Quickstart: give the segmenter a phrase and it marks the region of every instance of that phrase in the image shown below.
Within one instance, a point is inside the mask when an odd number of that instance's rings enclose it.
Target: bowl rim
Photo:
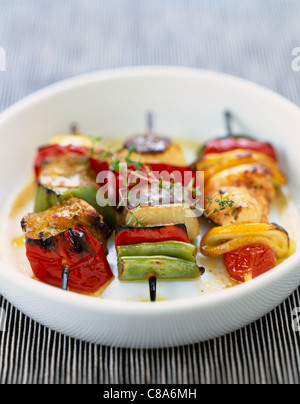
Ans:
[[[251,281],[218,291],[193,297],[165,301],[147,302],[115,300],[95,297],[76,293],[67,293],[58,288],[42,283],[23,274],[7,263],[0,260],[0,277],[4,278],[19,287],[51,299],[58,304],[85,307],[91,310],[104,311],[112,314],[129,313],[141,313],[145,315],[167,314],[175,310],[179,313],[188,309],[201,309],[210,306],[218,306],[225,302],[237,300],[264,288],[283,277],[289,272],[297,269],[300,264],[300,251],[298,251],[277,267],[280,271],[275,269],[261,275]],[[137,77],[150,78],[167,76],[177,78],[188,78],[226,81],[232,85],[241,87],[243,91],[253,92],[274,102],[280,103],[281,107],[289,109],[300,117],[300,108],[295,104],[281,95],[261,85],[243,78],[220,72],[189,67],[167,66],[153,66],[134,66],[108,69],[86,73],[59,81],[28,95],[3,111],[0,115],[0,126],[20,112],[33,107],[42,100],[55,96],[72,89],[74,86],[79,87],[87,85],[97,81],[104,81]],[[3,211],[1,216],[6,215]]]

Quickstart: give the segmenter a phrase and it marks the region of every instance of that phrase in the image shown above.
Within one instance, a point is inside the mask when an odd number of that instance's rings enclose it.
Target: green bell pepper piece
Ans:
[[[201,268],[198,267],[196,263],[172,257],[160,256],[139,256],[133,257],[129,256],[119,257],[118,260],[119,280],[147,280],[150,272],[156,274],[157,278],[165,279],[188,278],[199,277],[201,274]]]
[[[62,200],[70,198],[72,196],[76,198],[84,200],[96,209],[100,215],[102,215],[105,223],[113,230],[116,228],[117,222],[117,217],[116,212],[111,206],[107,205],[103,207],[97,203],[97,196],[98,188],[93,185],[89,185],[79,188],[71,189],[63,193],[56,192],[54,189],[48,188],[39,183],[38,184],[35,197],[34,212],[37,213],[48,209],[58,202]],[[98,194],[98,199],[102,196]]]
[[[196,249],[195,245],[188,243],[176,241],[166,241],[162,242],[153,242],[122,246],[117,247],[118,257],[129,256],[157,256],[157,255],[173,257],[174,258],[178,258],[192,262],[196,263]]]

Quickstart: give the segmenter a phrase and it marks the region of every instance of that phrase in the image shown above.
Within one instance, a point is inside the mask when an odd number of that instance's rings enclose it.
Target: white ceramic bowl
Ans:
[[[166,68],[146,67],[114,70],[85,75],[56,84],[25,99],[0,115],[0,136],[1,140],[0,157],[1,181],[0,196],[2,212],[6,201],[17,187],[22,187],[32,170],[32,161],[36,147],[44,143],[53,135],[68,132],[70,123],[76,121],[88,133],[97,134],[102,133],[109,137],[124,136],[141,131],[144,127],[144,111],[154,110],[159,132],[202,141],[210,135],[222,134],[224,130],[222,114],[225,109],[231,109],[250,132],[260,138],[274,142],[279,150],[283,168],[288,175],[290,190],[297,207],[300,201],[300,165],[299,150],[300,110],[290,102],[266,89],[246,81],[218,73],[182,68]],[[188,344],[216,337],[245,326],[267,313],[289,296],[300,283],[300,254],[298,249],[295,254],[277,268],[247,283],[214,293],[195,297],[148,303],[100,299],[66,292],[28,278],[7,263],[0,262],[0,291],[6,299],[27,315],[48,327],[76,338],[112,346],[131,347],[161,347]]]

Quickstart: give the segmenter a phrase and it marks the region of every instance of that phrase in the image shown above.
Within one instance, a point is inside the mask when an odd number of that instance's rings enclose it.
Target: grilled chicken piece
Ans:
[[[269,205],[265,197],[253,189],[248,189],[244,187],[224,187],[216,191],[209,192],[207,196],[211,199],[212,203],[206,198],[205,206],[210,219],[217,224],[224,226],[241,223],[268,223]],[[220,204],[214,200],[221,200],[222,196],[230,201],[234,201],[232,208],[227,206],[224,210],[220,210]],[[216,208],[216,213],[209,213],[214,211]]]
[[[272,174],[267,167],[260,163],[254,163],[250,164],[245,164],[226,169],[216,174],[209,178],[205,186],[206,194],[211,194],[214,190],[226,187],[243,187],[257,191],[257,193],[265,197],[266,200],[270,203],[274,199],[276,192],[274,187]]]
[[[278,164],[274,160],[262,153],[246,150],[233,150],[233,151],[216,154],[208,154],[192,165],[191,167],[199,171],[204,171],[206,180],[212,176],[224,170],[234,167],[246,164],[261,163],[272,173],[274,185],[279,186],[285,185],[287,183],[287,179],[282,172]]]
[[[45,240],[67,230],[75,228],[77,224],[81,225],[89,231],[97,240],[103,244],[104,251],[107,253],[107,240],[111,233],[110,229],[108,227],[103,221],[103,219],[93,207],[83,200],[71,197],[70,199],[60,201],[48,210],[38,213],[29,213],[21,220],[21,225],[26,237],[30,239],[41,239]]]

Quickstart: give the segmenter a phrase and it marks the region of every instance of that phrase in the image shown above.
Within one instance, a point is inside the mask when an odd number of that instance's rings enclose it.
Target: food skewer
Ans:
[[[61,286],[62,290],[68,291],[68,284],[70,271],[70,267],[68,263],[68,262],[64,261],[66,262],[63,261],[62,266],[62,279]]]
[[[151,272],[149,272],[148,278],[149,286],[150,298],[151,302],[155,302],[156,301],[157,287],[157,278],[155,273]]]
[[[65,290],[72,290],[84,293],[98,293],[112,281],[113,275],[106,257],[107,253],[107,240],[110,230],[96,210],[86,202],[73,197],[57,203],[47,210],[39,213],[30,213],[23,217],[21,224],[25,237],[26,254],[34,274],[40,280],[48,284],[59,287]]]
[[[160,178],[161,182],[158,187],[151,187],[151,197],[147,192],[148,186],[141,188],[140,192],[145,198],[136,205],[131,199],[124,207],[120,222],[121,226],[115,231],[115,243],[118,255],[119,280],[129,280],[148,279],[149,289],[151,302],[156,300],[157,283],[158,279],[168,279],[200,277],[203,273],[203,267],[199,268],[196,263],[196,247],[190,242],[200,234],[199,221],[188,206],[187,208],[182,201],[174,200],[166,202],[172,190],[169,183],[167,187],[166,199],[162,196],[164,179]],[[153,132],[153,113],[149,112],[146,116],[147,128],[146,134],[132,137],[125,142],[123,150],[131,150],[131,159],[146,164],[151,170],[147,173],[152,182],[159,179],[153,177],[153,171],[167,172],[171,174],[177,171],[189,171],[194,174],[193,170],[186,166],[182,150],[168,139],[160,136]],[[174,165],[174,161],[184,163],[180,168]],[[127,234],[121,240],[121,234]]]
[[[35,199],[34,210],[37,213],[46,210],[58,202],[72,196],[84,200],[94,207],[103,217],[105,222],[108,224],[112,231],[115,229],[117,220],[115,210],[111,205],[101,206],[98,203],[98,199],[101,195],[96,179],[96,174],[91,167],[90,156],[93,144],[88,142],[84,145],[74,143],[65,136],[52,139],[51,143],[40,148],[35,157],[34,165],[37,187]],[[108,170],[108,164],[101,161],[102,169]],[[78,140],[76,136],[69,135],[71,139],[75,138]]]
[[[228,270],[233,277],[237,274],[232,260],[238,261],[244,252],[243,248],[253,249],[252,256],[267,256],[271,267],[277,258],[282,258],[289,248],[289,236],[280,226],[268,223],[269,204],[274,197],[276,187],[286,184],[286,180],[280,169],[275,149],[270,143],[259,142],[245,135],[234,135],[232,128],[232,116],[230,111],[225,111],[224,115],[227,137],[212,140],[205,145],[200,158],[192,167],[187,167],[181,149],[165,137],[161,137],[153,132],[153,112],[148,112],[146,116],[147,130],[145,134],[128,139],[121,151],[125,157],[136,169],[147,166],[149,179],[153,169],[166,169],[170,173],[179,167],[173,165],[173,161],[180,161],[182,174],[187,170],[204,171],[205,177],[206,212],[211,220],[220,226],[213,229],[204,236],[201,242],[201,250],[203,254],[211,257],[223,255]],[[187,213],[183,204],[175,200],[166,203],[161,195],[161,187],[159,187],[159,198],[143,201],[146,203],[135,205],[131,202],[124,207],[116,237],[119,276],[121,280],[148,279],[150,301],[155,301],[157,293],[157,280],[201,276],[204,268],[197,266],[194,246],[191,241],[200,234],[198,219]],[[77,170],[82,161],[89,163],[92,159],[89,148],[71,144],[54,143],[39,150],[35,162],[35,169],[38,186],[35,213],[24,218],[22,224],[26,237],[27,255],[37,273],[41,274],[39,266],[31,254],[31,250],[41,248],[70,236],[74,243],[74,234],[81,231],[85,238],[89,233],[89,227],[96,216],[102,219],[89,203],[90,199],[84,187],[92,184],[92,178],[85,168],[80,173],[84,181],[67,191],[58,193],[56,187],[65,187],[64,178],[60,180],[56,170],[58,164],[60,173],[63,166],[71,175],[73,169]],[[91,213],[89,217],[80,214],[76,216],[75,222],[55,233],[58,223],[53,212],[69,209],[72,218],[72,206],[88,203],[83,211]],[[60,259],[60,285],[63,290],[74,289],[73,279],[71,275],[72,264],[62,255]],[[103,223],[101,229],[106,229],[99,240],[105,254],[107,239],[111,233]],[[257,275],[251,270],[242,275],[245,282]],[[111,160],[98,159],[100,166],[110,168]],[[110,280],[111,274],[102,255],[101,261]],[[127,242],[120,243],[120,232],[127,233]],[[160,235],[156,240],[154,236],[158,228]],[[33,225],[37,219],[43,226]],[[57,279],[46,282],[57,284]],[[78,129],[74,127],[72,132],[77,134]],[[48,228],[44,227],[48,220]],[[216,194],[220,196],[218,201]],[[166,235],[163,239],[164,230]]]
[[[102,216],[95,210],[96,206],[90,205],[91,197],[85,189],[86,186],[94,187],[93,177],[90,173],[88,165],[92,160],[91,149],[94,153],[94,143],[90,144],[88,138],[81,139],[82,135],[78,136],[78,128],[73,125],[71,137],[63,136],[51,139],[50,144],[40,148],[36,156],[34,165],[37,184],[37,190],[34,213],[26,215],[22,221],[22,226],[26,239],[26,253],[34,273],[37,278],[49,284],[60,287],[64,290],[93,293],[107,285],[113,277],[111,270],[105,257],[107,253],[106,241],[111,232],[102,220]],[[201,273],[195,262],[193,252],[190,260],[183,259],[165,255],[156,256],[153,250],[148,257],[136,257],[142,259],[137,261],[139,270],[147,267],[153,258],[158,258],[158,266],[162,266],[164,270],[156,272],[151,271],[151,263],[147,274],[151,301],[156,301],[157,277],[197,276]],[[170,160],[176,157],[183,164],[184,160],[182,151],[169,140],[153,133],[153,115],[150,111],[147,115],[147,132],[144,136],[144,150],[136,154],[136,162],[142,156],[147,160],[154,161],[157,169],[161,159],[166,161],[171,170]],[[128,258],[123,261],[121,256],[122,267],[127,275],[136,271],[136,261]],[[101,168],[109,168],[110,161],[105,161],[99,159]],[[71,262],[67,258],[69,248],[74,249]],[[155,150],[155,140],[160,142],[161,149]],[[182,253],[186,255],[190,254],[189,250],[184,245]],[[179,273],[172,272],[172,268],[176,268],[179,262]],[[79,263],[81,255],[77,254],[84,254],[85,262]],[[76,177],[76,185],[73,181],[74,172],[79,173]],[[95,284],[91,284],[90,276],[97,280]],[[186,244],[190,242],[185,228]],[[76,280],[77,273],[81,279],[82,284]],[[199,228],[198,223],[194,230],[195,236]],[[45,254],[51,258],[51,263],[45,258]],[[182,171],[189,168],[183,165]],[[147,248],[147,243],[143,243],[143,247]],[[164,246],[167,250],[172,246]],[[148,140],[151,152],[148,150]]]
[[[225,121],[225,125],[227,130],[227,136],[232,136],[233,133],[232,128],[232,124],[231,126],[232,121],[232,117],[230,112],[229,111],[225,111],[224,114]]]
[[[211,220],[220,226],[207,233],[202,239],[201,250],[204,255],[213,256],[223,255],[229,270],[235,249],[247,247],[249,235],[255,240],[266,247],[260,254],[269,253],[271,263],[275,258],[284,256],[289,244],[288,234],[281,227],[268,224],[268,208],[275,194],[275,188],[287,182],[279,167],[276,152],[272,145],[254,140],[246,135],[234,135],[232,128],[232,116],[230,111],[225,111],[224,116],[227,133],[226,137],[215,139],[206,144],[198,161],[191,167],[187,167],[180,147],[173,144],[169,138],[159,136],[153,132],[153,112],[146,113],[147,132],[143,135],[138,135],[127,140],[120,154],[138,170],[142,167],[147,167],[149,179],[153,169],[165,169],[169,173],[180,168],[172,164],[179,161],[181,173],[187,171],[204,171],[205,177],[206,212]],[[119,277],[124,280],[148,279],[150,301],[156,301],[158,278],[168,279],[201,276],[204,269],[197,266],[192,241],[200,232],[198,218],[186,213],[186,206],[176,200],[166,203],[161,195],[161,187],[159,187],[159,198],[146,200],[141,204],[135,205],[131,202],[124,208],[120,219],[118,231],[127,230],[132,236],[138,228],[145,232],[141,242],[117,244]],[[90,155],[91,147],[55,143],[40,149],[35,162],[35,169],[38,186],[35,214],[44,219],[54,210],[75,199],[89,203],[89,195],[81,190],[92,181],[86,171],[81,172],[85,179],[89,178],[87,183],[81,182],[66,193],[57,193],[56,186],[50,182],[64,186],[57,175],[55,166],[60,164],[59,172],[63,166],[72,173],[82,161],[91,162],[93,158],[100,165],[92,168],[95,172],[98,167],[106,167],[112,169],[111,154],[107,162]],[[48,237],[43,229],[31,239],[30,227],[32,223],[28,217],[23,220],[23,227],[27,237],[27,246],[34,244],[47,244]],[[177,230],[184,227],[185,240],[175,240],[176,230],[164,240],[154,240],[152,236],[157,227],[170,230],[174,225]],[[60,278],[61,287],[65,290],[70,288],[71,265],[63,261]],[[230,223],[230,240],[223,237]],[[243,274],[245,280],[252,279],[253,273]],[[104,235],[105,240],[110,236],[112,229]],[[73,135],[79,130],[74,127],[72,131]],[[101,239],[104,250],[107,244]],[[71,229],[76,229],[77,221]],[[60,233],[66,234],[67,228]],[[127,229],[122,228],[122,223]]]
[[[177,166],[183,167],[187,166],[186,158],[184,153],[180,146],[171,141],[170,137],[156,133],[153,129],[154,116],[152,112],[148,112],[146,115],[146,129],[145,133],[134,135],[125,141],[120,152],[122,156],[127,156],[129,150],[131,153],[131,159],[137,162],[148,164],[149,163],[153,163],[168,164],[173,165],[175,161]]]
[[[286,231],[278,225],[268,223],[269,207],[276,194],[276,188],[286,184],[286,179],[280,169],[276,152],[271,144],[258,141],[246,135],[233,135],[231,127],[231,112],[225,111],[225,118],[226,128],[229,133],[226,137],[213,139],[206,144],[202,150],[201,157],[194,165],[195,169],[204,171],[207,216],[218,226],[209,231],[201,241],[200,250],[204,255],[212,257],[223,256],[228,271],[231,277],[240,282],[245,282],[274,267],[278,258],[282,258],[287,255],[289,248],[289,237]],[[224,198],[232,202],[219,210],[215,210],[217,202],[222,204]]]
[[[115,243],[118,259],[118,267],[119,279],[122,281],[127,281],[148,280],[151,301],[155,301],[156,297],[157,283],[158,279],[170,280],[188,278],[196,278],[200,276],[204,273],[204,269],[199,267],[196,262],[196,246],[190,242],[185,224],[170,224],[168,225],[138,227],[122,225],[115,231]]]
[[[147,114],[147,118],[146,123],[147,121],[147,127],[148,133],[152,133],[153,131],[153,125],[154,119],[153,112],[148,112]]]
[[[72,130],[72,135],[65,135],[50,139],[49,144],[38,149],[34,162],[34,170],[37,187],[35,201],[34,212],[24,216],[21,223],[25,238],[26,255],[36,278],[48,284],[59,287],[64,290],[72,290],[77,292],[98,294],[108,285],[113,278],[113,274],[106,258],[107,252],[107,240],[112,233],[116,214],[110,206],[104,211],[105,217],[111,228],[104,221],[99,211],[103,212],[96,203],[96,194],[98,190],[93,172],[89,166],[89,157],[94,143],[87,137],[78,137],[73,134],[79,130],[74,126]]]

